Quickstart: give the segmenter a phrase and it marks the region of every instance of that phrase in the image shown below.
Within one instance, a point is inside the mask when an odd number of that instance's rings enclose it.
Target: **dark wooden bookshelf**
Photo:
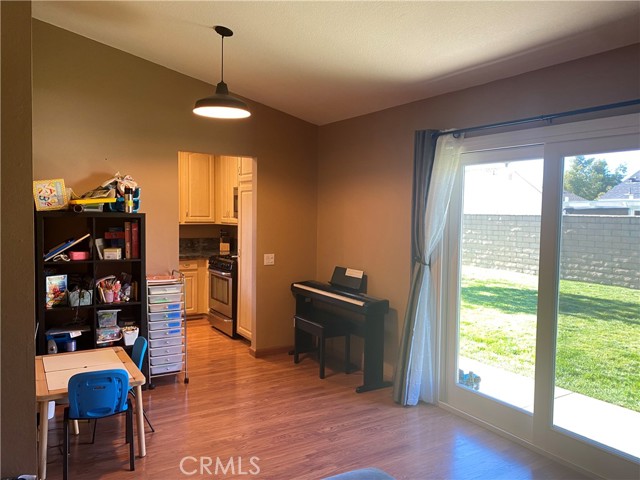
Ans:
[[[118,325],[136,325],[139,329],[139,335],[148,337],[147,308],[145,214],[141,213],[45,211],[35,214],[35,245],[36,275],[35,280],[36,302],[36,351],[38,355],[47,354],[47,331],[53,328],[84,328],[83,334],[75,338],[77,350],[91,349],[103,346],[122,346],[130,352],[131,346],[124,346],[124,339],[104,344],[98,343],[98,311],[118,308]],[[104,233],[111,228],[124,228],[125,222],[138,222],[139,253],[137,258],[124,258],[117,260],[100,259],[94,243],[96,238],[105,238]],[[87,291],[91,291],[91,301],[89,305],[72,306],[68,304],[69,295],[67,291],[67,304],[46,308],[46,278],[51,275],[67,275],[67,288],[79,281]],[[103,303],[95,284],[96,280],[112,274],[119,278],[126,273],[137,283],[136,296],[128,301]],[[90,252],[87,260],[44,260],[45,253],[66,240],[81,237],[88,233],[90,237],[73,246],[70,250]],[[148,362],[144,363],[143,373],[148,377]],[[105,240],[107,247],[110,240]],[[126,251],[122,248],[123,257]],[[68,254],[69,250],[61,253]]]

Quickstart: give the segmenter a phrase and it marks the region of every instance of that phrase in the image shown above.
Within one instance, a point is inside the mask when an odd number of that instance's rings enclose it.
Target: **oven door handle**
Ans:
[[[228,272],[226,272],[215,270],[209,269],[209,272],[214,275],[225,277],[227,277],[227,278],[232,276],[232,274]]]

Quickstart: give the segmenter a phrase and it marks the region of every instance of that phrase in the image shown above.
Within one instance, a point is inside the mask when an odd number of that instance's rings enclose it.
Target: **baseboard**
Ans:
[[[293,346],[282,346],[278,347],[270,347],[262,349],[255,349],[252,347],[250,347],[249,352],[252,356],[256,358],[260,358],[272,355],[287,353],[293,350]]]
[[[438,402],[437,406],[447,411],[479,425],[507,439],[525,447],[550,459],[565,466],[577,471],[581,474],[592,478],[596,480],[604,480],[604,478],[594,473],[553,454],[508,432],[494,426],[484,421],[455,408],[443,402]]]

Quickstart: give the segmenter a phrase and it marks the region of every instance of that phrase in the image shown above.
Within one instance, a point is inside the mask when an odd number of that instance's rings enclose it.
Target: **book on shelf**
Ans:
[[[103,238],[96,238],[94,242],[95,249],[99,259],[102,260],[104,257],[104,253],[105,243]]]
[[[59,306],[67,306],[67,275],[51,275],[45,277],[45,286],[46,292],[45,294],[46,308],[49,309]]]
[[[131,221],[124,221],[124,228],[125,250],[125,259],[132,259],[132,242]]]
[[[139,226],[137,221],[131,221],[131,250],[132,258],[136,259],[140,259],[140,247],[139,230]]]
[[[44,254],[44,261],[50,260],[62,253],[71,247],[90,237],[90,233],[88,233],[76,239],[71,238],[57,245]]]
[[[109,243],[108,247],[117,248],[121,248],[124,252],[125,242],[125,234],[124,227],[109,227],[107,231],[104,232],[104,237]]]

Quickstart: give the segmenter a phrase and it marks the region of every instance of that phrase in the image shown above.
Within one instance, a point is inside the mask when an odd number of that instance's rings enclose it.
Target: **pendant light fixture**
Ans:
[[[245,118],[251,115],[246,104],[241,100],[229,94],[227,85],[224,81],[224,38],[232,36],[233,32],[229,28],[222,26],[215,26],[214,29],[222,38],[221,73],[221,81],[217,84],[215,94],[209,97],[198,100],[195,104],[193,112],[199,115],[212,118],[228,119]]]

